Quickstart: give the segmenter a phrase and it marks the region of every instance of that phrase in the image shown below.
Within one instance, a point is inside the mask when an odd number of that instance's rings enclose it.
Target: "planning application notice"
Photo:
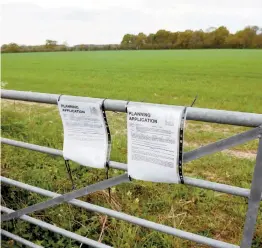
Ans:
[[[180,183],[178,170],[179,148],[179,134],[182,116],[184,109],[183,107],[176,107],[162,106],[150,104],[143,104],[129,103],[127,109],[128,113],[127,117],[128,141],[128,173],[131,178],[142,180],[155,182]]]
[[[61,96],[58,105],[59,111],[63,122],[64,134],[63,155],[65,159],[74,161],[82,165],[97,168],[103,168],[106,166],[108,151],[108,138],[106,126],[102,110],[102,100],[97,100],[97,102],[81,101],[71,97]]]

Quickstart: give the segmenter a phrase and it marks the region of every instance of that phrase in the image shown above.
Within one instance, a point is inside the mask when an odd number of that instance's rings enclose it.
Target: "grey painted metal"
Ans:
[[[1,235],[11,238],[13,240],[17,241],[17,242],[27,246],[27,247],[36,248],[43,248],[43,246],[40,246],[29,241],[20,237],[5,230],[1,229],[0,230]]]
[[[59,156],[63,156],[63,152],[60,150],[52,148],[41,146],[33,144],[23,142],[9,139],[1,137],[1,143],[10,145],[18,147],[35,151],[48,154],[50,155]]]
[[[259,139],[259,143],[256,161],[256,165],[254,171],[251,187],[251,190],[248,204],[248,208],[246,216],[245,227],[244,225],[243,239],[240,247],[243,248],[250,248],[252,244],[252,240],[254,235],[256,224],[259,209],[260,205],[260,198],[262,191],[262,136],[262,131]]]
[[[243,126],[256,127],[262,124],[262,114],[248,113],[242,112],[219,110],[201,108],[189,107],[187,109],[187,120],[196,120],[200,121],[217,123],[235,125]],[[21,91],[9,90],[1,90],[1,97],[4,99],[10,99],[17,100],[38,102],[42,103],[57,104],[58,94],[51,94],[32,92]],[[127,101],[116,100],[106,99],[105,102],[105,110],[112,111],[122,112],[126,112]]]
[[[205,180],[197,179],[189,177],[184,177],[184,182],[185,184],[198,187],[212,190],[220,192],[248,198],[249,196],[250,190],[234,186],[207,181]],[[28,149],[53,155],[62,156],[62,151],[56,149],[45,147],[40,146],[19,141],[12,140],[4,138],[0,138],[2,143],[27,149]],[[109,161],[109,166],[112,168],[123,170],[127,171],[127,165],[123,163],[113,161]],[[262,194],[261,196],[261,201],[262,199]],[[185,155],[187,154],[186,152]]]
[[[248,189],[238,187],[225,184],[217,183],[204,180],[200,179],[193,178],[189,177],[184,177],[184,183],[188,185],[211,190],[229,194],[239,196],[248,198],[250,193],[250,190]],[[261,201],[262,199],[262,194],[261,196]]]
[[[259,137],[258,136],[259,134],[262,129],[262,127],[260,126],[239,134],[237,134],[228,138],[224,139],[218,141],[199,148],[189,152],[186,152],[183,157],[183,162],[188,162],[202,157],[208,155],[233,147],[252,140]]]
[[[101,248],[110,248],[111,246],[106,245],[79,235],[66,230],[50,224],[45,222],[31,217],[26,215],[24,215],[20,217],[20,219],[33,224],[39,226],[43,228],[62,235],[69,238],[73,239],[79,242],[84,244],[89,245],[92,247]],[[6,207],[1,206],[1,211],[6,213],[9,214],[15,211]]]
[[[194,120],[206,122],[225,124],[241,126],[254,127],[260,126],[262,123],[262,114],[249,113],[243,112],[232,111],[218,110],[212,109],[196,108],[188,107],[187,110],[187,119],[190,120]]]
[[[57,104],[57,100],[60,95],[61,94],[50,94],[42,93],[27,91],[6,90],[1,90],[1,98],[6,99],[19,100],[24,101],[28,101],[42,103],[53,104]]]
[[[25,208],[21,209],[9,214],[1,216],[1,222],[3,221],[7,221],[13,219],[19,218],[23,215],[28,214],[55,206],[64,202],[67,202],[73,199],[77,198],[93,193],[97,191],[106,189],[117,185],[121,183],[128,182],[130,181],[128,176],[125,172],[125,174],[108,179],[82,188],[65,194],[46,201],[44,202],[38,203]]]
[[[56,149],[42,146],[37,145],[19,141],[9,139],[1,137],[1,143],[22,148],[31,150],[39,152],[48,154],[50,155],[59,156],[63,157],[63,151],[61,150]],[[111,168],[123,170],[127,170],[126,165],[121,163],[115,162],[110,162],[109,165]]]
[[[128,103],[128,101],[122,100],[116,100],[106,99],[104,103],[105,109],[105,110],[109,111],[120,112],[124,112],[124,113],[126,112],[126,108]]]
[[[109,161],[109,167],[116,169],[127,171],[127,165],[126,164],[114,161]]]
[[[194,234],[174,228],[143,219],[120,212],[89,203],[74,199],[67,202],[75,206],[83,208],[90,211],[108,215],[115,218],[129,222],[133,224],[148,228],[164,233],[168,234],[188,240],[208,245],[212,247],[227,248],[239,248],[239,246],[204,237],[199,235]],[[44,189],[33,186],[4,177],[1,177],[1,181],[4,183],[36,193],[49,197],[57,197],[61,195]]]

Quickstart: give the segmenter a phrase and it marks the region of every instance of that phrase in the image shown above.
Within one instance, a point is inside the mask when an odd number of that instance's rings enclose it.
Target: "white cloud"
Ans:
[[[211,26],[216,26],[225,25],[233,32],[242,28],[248,25],[262,25],[262,0],[256,0],[245,1],[241,0],[233,0],[229,1],[225,0],[186,0],[182,1],[166,0],[159,1],[147,0],[131,0],[127,1],[119,0],[73,0],[34,0],[22,1],[2,0],[1,17],[1,43],[16,42],[20,44],[41,44],[47,39],[54,39],[60,42],[66,41],[70,44],[89,43],[97,44],[114,43],[119,43],[125,33],[135,33],[142,32],[146,33],[155,32],[159,29],[165,29],[174,31],[178,30],[193,29],[206,29]]]

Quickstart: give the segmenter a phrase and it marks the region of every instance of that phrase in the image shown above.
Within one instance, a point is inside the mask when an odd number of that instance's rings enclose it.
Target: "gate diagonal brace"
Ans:
[[[126,173],[119,176],[111,178],[95,184],[87,186],[78,190],[71,192],[65,194],[46,201],[44,202],[38,203],[33,205],[16,211],[9,214],[2,215],[1,218],[1,222],[19,218],[23,215],[32,213],[36,211],[43,210],[47,208],[52,207],[61,203],[69,201],[95,192],[101,190],[118,185],[118,184],[126,182],[129,182],[129,178],[127,173]]]
[[[260,133],[262,129],[262,125],[252,129],[235,135],[228,138],[224,139],[218,141],[201,147],[191,151],[185,153],[183,157],[183,159],[184,163],[215,153],[229,148],[238,145],[242,144],[255,139],[259,137],[259,133]]]

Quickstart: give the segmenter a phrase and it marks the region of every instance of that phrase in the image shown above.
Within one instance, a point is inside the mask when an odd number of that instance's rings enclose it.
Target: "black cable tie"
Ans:
[[[69,178],[71,182],[72,186],[72,190],[74,190],[76,188],[74,182],[72,175],[71,168],[70,167],[69,160],[65,160],[65,164]]]
[[[109,179],[109,164],[107,161],[106,166],[106,179]],[[111,189],[109,186],[108,191],[109,197],[109,201],[111,204]]]
[[[57,100],[59,103],[61,96],[64,94],[59,95],[59,96]]]
[[[198,97],[198,95],[196,95],[190,107],[194,107],[193,106],[195,103]]]

